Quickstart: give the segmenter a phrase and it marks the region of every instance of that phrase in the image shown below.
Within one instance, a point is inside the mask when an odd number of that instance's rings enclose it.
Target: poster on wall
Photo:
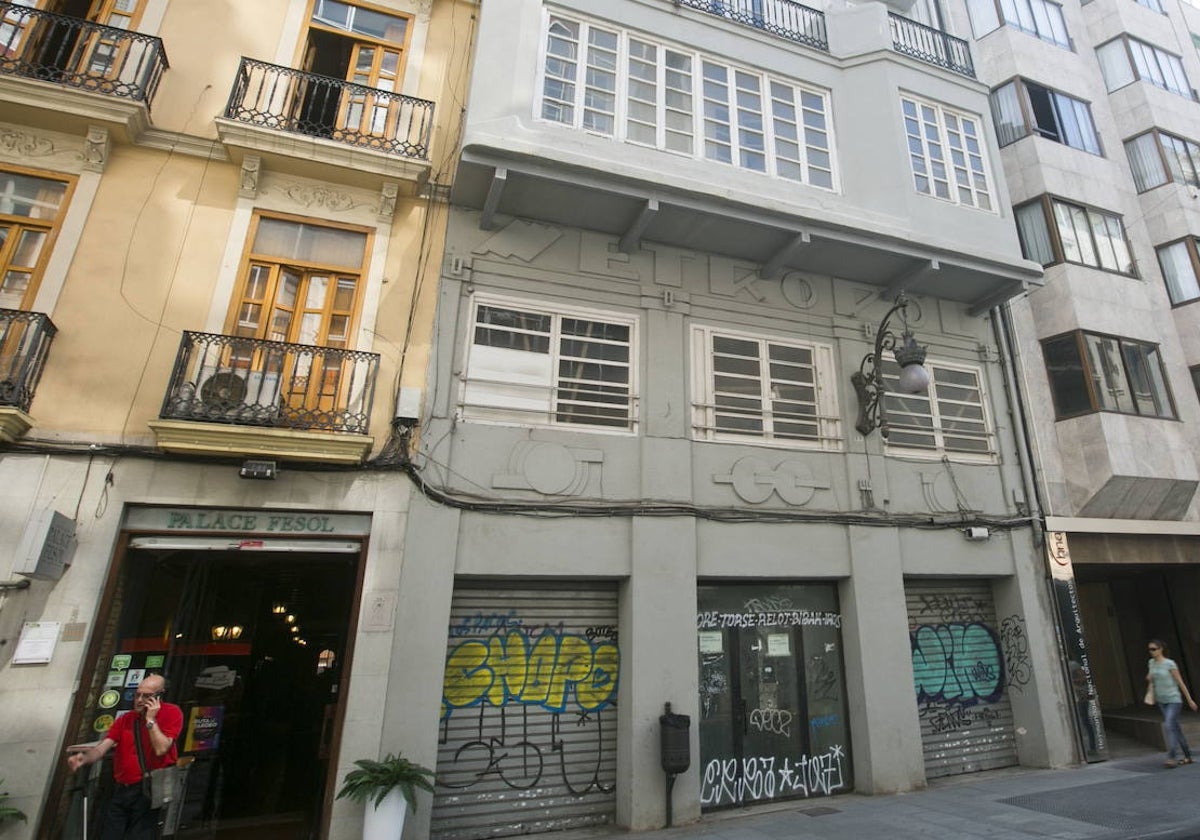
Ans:
[[[217,748],[223,717],[223,706],[196,706],[191,709],[186,730],[186,736],[183,751],[188,753],[212,750]]]

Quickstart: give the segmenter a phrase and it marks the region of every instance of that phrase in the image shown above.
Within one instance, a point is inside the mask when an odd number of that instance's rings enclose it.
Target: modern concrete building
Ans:
[[[81,837],[74,779],[64,773],[64,748],[96,740],[132,702],[132,687],[147,669],[164,670],[186,718],[179,749],[194,757],[178,837],[358,837],[363,809],[333,797],[351,762],[405,748],[384,739],[388,679],[404,623],[394,611],[411,483],[394,468],[424,387],[451,168],[469,67],[474,4],[455,0],[255,0],[249,3],[172,0],[24,0],[0,5],[0,436],[0,779],[30,822],[4,827],[13,838]],[[103,804],[112,775],[98,767],[90,814]]]
[[[991,90],[991,110],[1025,257],[1045,265],[1044,285],[1009,303],[1005,314],[1017,339],[1014,357],[1027,410],[1042,509],[1063,571],[1074,570],[1088,662],[1107,725],[1161,742],[1156,711],[1142,707],[1148,638],[1162,638],[1191,686],[1200,678],[1200,504],[1196,496],[1200,447],[1200,291],[1197,243],[1200,232],[1200,107],[1199,8],[1173,0],[1095,0],[1083,4],[1029,0],[1013,3],[946,3],[947,28],[972,40],[977,73]]]
[[[709,810],[848,791],[883,792],[916,789],[933,777],[1012,765],[1061,765],[1077,760],[1073,703],[1059,646],[1009,348],[993,307],[1043,284],[1039,262],[1023,257],[986,87],[976,76],[967,43],[875,1],[811,9],[781,0],[723,2],[648,0],[483,3],[458,169],[454,179],[427,396],[412,468],[424,491],[410,502],[398,612],[415,631],[399,639],[388,685],[384,740],[436,758],[438,793],[415,816],[418,835],[461,840],[609,824],[637,829],[694,819]],[[659,760],[664,705],[689,718],[690,769],[668,779]],[[928,390],[901,391],[911,373],[892,360],[907,330],[927,349]]]

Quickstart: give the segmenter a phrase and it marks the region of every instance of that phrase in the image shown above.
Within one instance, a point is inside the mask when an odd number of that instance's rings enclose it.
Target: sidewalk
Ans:
[[[707,816],[697,824],[643,833],[638,840],[912,840],[1020,840],[1056,838],[1063,840],[1182,840],[1200,837],[1200,764],[1170,769],[1163,768],[1164,754],[1127,741],[1114,750],[1117,756],[1103,763],[1059,770],[1010,769],[934,781],[925,791],[883,796],[846,795],[798,802],[792,805],[728,811]]]

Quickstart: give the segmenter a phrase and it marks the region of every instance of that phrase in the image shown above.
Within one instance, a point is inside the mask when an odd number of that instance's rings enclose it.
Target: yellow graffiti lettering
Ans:
[[[487,665],[489,654],[488,646],[482,642],[470,641],[460,645],[448,656],[444,681],[444,700],[450,707],[463,707],[471,705],[481,699],[493,683],[493,673]]]
[[[536,641],[528,659],[525,688],[517,699],[524,703],[546,705],[551,687],[554,669],[558,653],[558,639],[550,634],[545,634]]]
[[[490,638],[488,659],[487,663],[494,675],[488,695],[488,701],[495,706],[503,705],[507,699],[520,697],[524,690],[527,673],[528,652],[525,637],[521,632],[513,630],[505,638],[496,637]]]
[[[619,666],[619,653],[616,644],[606,643],[597,646],[593,654],[591,671],[576,684],[576,697],[579,704],[584,710],[591,711],[598,709],[610,700],[614,692]]]
[[[550,687],[545,704],[549,708],[561,710],[565,707],[567,683],[577,683],[587,677],[591,671],[593,655],[591,646],[583,637],[572,635],[561,637],[558,655],[552,674]]]

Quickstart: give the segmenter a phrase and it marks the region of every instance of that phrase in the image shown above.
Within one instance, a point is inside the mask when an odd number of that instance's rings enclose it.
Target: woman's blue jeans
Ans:
[[[1158,703],[1164,719],[1163,728],[1168,750],[1169,759],[1176,759],[1177,750],[1182,751],[1182,757],[1191,758],[1190,749],[1182,731],[1179,721],[1179,717],[1182,706],[1181,702]]]

